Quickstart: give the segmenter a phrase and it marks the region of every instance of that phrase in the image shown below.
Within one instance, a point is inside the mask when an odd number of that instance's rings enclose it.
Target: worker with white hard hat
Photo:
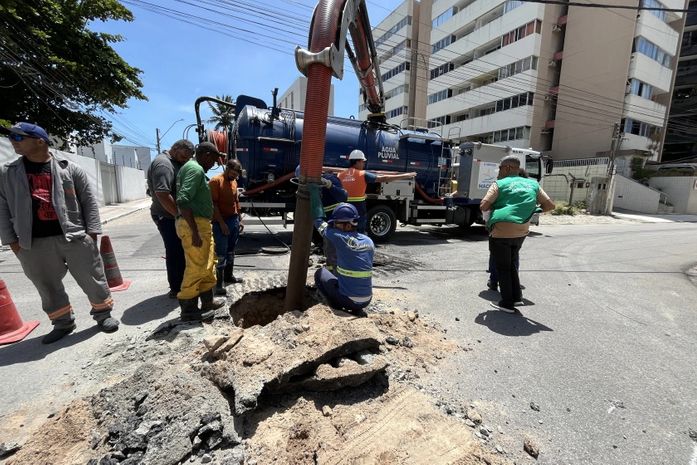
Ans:
[[[390,175],[373,173],[365,170],[367,159],[363,151],[356,149],[349,153],[349,168],[338,174],[343,187],[348,192],[348,202],[355,206],[359,213],[358,230],[361,234],[366,232],[367,209],[366,200],[366,189],[368,183],[393,181],[414,178],[417,174],[414,172]]]

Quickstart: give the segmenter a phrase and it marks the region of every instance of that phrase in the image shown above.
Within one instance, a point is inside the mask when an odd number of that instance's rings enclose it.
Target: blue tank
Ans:
[[[416,181],[429,196],[438,197],[438,185],[441,168],[439,163],[449,164],[451,160],[449,143],[443,148],[443,139],[437,134],[425,131],[407,131],[394,126],[384,125],[344,118],[330,117],[327,124],[324,165],[343,168],[348,166],[348,153],[357,148],[364,152],[368,160],[366,169],[380,171],[417,172]],[[275,117],[272,110],[262,109],[248,105],[238,113],[233,131],[235,152],[246,171],[246,176],[242,181],[243,186],[249,190],[293,172],[299,163],[301,143],[303,132],[303,113],[282,109]],[[273,192],[266,192],[264,197],[282,196],[287,198],[290,190],[295,190],[291,183],[283,183],[275,187]]]

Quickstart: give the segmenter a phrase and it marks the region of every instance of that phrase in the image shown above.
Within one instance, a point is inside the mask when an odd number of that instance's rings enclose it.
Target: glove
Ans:
[[[329,189],[333,186],[332,182],[328,179],[324,178],[321,178],[321,181],[324,188]]]

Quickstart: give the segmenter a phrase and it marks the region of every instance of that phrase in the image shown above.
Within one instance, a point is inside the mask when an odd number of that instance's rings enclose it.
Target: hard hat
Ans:
[[[356,224],[359,218],[359,214],[355,206],[348,203],[340,203],[334,210],[329,222],[350,222]]]
[[[349,160],[367,160],[364,153],[360,150],[356,149],[349,154]]]

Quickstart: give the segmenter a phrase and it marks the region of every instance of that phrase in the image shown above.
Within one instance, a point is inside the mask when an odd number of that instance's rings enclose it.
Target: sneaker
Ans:
[[[178,291],[170,290],[167,295],[169,299],[176,299],[177,297]]]
[[[109,317],[105,319],[98,322],[97,325],[102,332],[108,333],[112,333],[117,331],[119,326],[119,321],[112,317]]]
[[[69,326],[65,327],[55,327],[47,334],[41,340],[42,344],[49,344],[57,341],[61,339],[71,333],[76,329],[76,325],[77,324],[73,323]]]
[[[519,300],[514,302],[514,306],[525,306],[525,302],[523,300]]]
[[[494,302],[490,302],[491,306],[496,309],[502,311],[506,313],[512,314],[516,313],[516,309],[513,307],[509,307],[501,305],[501,302],[496,303]]]
[[[496,283],[494,283],[490,280],[488,280],[487,283],[487,288],[493,291],[497,291],[498,289],[498,284]]]

